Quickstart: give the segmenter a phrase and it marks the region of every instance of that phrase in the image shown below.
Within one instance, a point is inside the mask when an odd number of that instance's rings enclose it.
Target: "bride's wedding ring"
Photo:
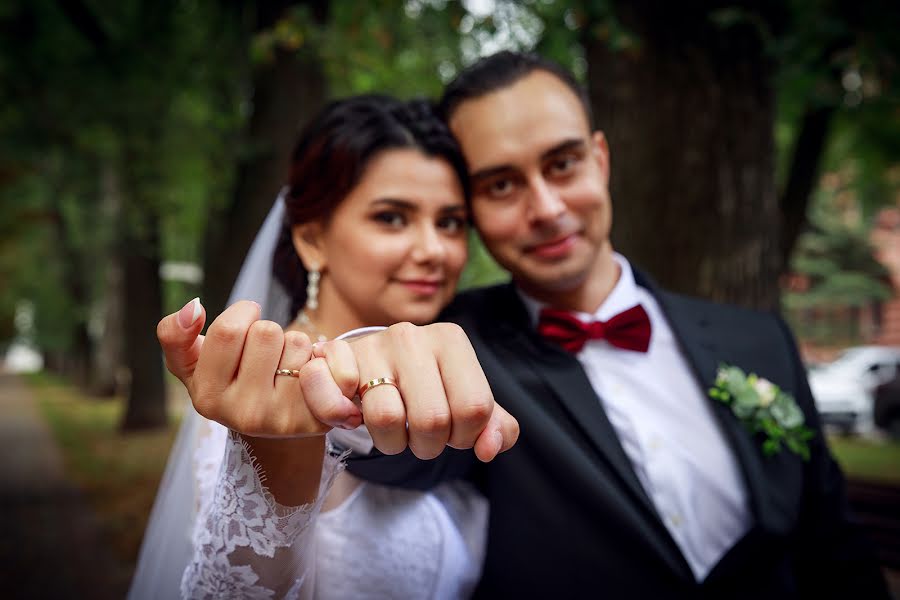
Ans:
[[[363,398],[364,394],[373,388],[382,385],[390,385],[400,390],[396,382],[392,378],[386,377],[381,377],[370,380],[359,388],[357,393],[361,401]]]
[[[279,375],[295,377],[299,377],[301,371],[293,369],[276,369],[275,374],[277,376]]]

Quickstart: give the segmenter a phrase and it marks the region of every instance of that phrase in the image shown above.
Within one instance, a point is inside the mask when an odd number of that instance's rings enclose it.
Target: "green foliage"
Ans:
[[[138,237],[158,218],[164,259],[201,263],[207,216],[228,204],[237,159],[255,151],[236,142],[250,112],[249,73],[270,64],[275,52],[306,52],[312,48],[324,64],[334,96],[376,91],[402,96],[438,96],[443,83],[481,55],[503,48],[535,49],[585,76],[587,67],[580,41],[590,35],[621,51],[638,52],[643,42],[620,18],[626,3],[609,0],[498,0],[483,3],[436,0],[331,0],[328,22],[320,25],[300,2],[270,29],[250,37],[246,18],[254,11],[208,0],[99,0],[83,3],[96,22],[79,23],[55,0],[10,0],[0,11],[0,184],[0,338],[9,338],[15,302],[26,297],[36,305],[38,342],[43,348],[66,349],[76,325],[87,323],[107,292],[104,274],[117,240],[126,232]],[[744,3],[715,2],[704,11],[709,21],[722,29],[755,26],[773,59],[778,102],[778,165],[783,175],[799,119],[810,106],[835,107],[825,167],[852,174],[846,186],[861,202],[864,218],[896,192],[898,180],[887,177],[900,155],[897,104],[895,6],[876,2],[877,10],[846,11],[844,4],[831,0],[793,0],[777,12],[754,8]],[[814,215],[815,231],[803,241],[794,266],[811,277],[815,287],[803,300],[789,296],[786,303],[869,302],[884,296],[883,275],[867,262],[861,232],[845,230]],[[507,278],[473,235],[470,263],[462,279],[463,288]],[[190,284],[170,283],[166,289],[166,309],[173,310],[196,292]],[[117,185],[120,207],[109,207],[111,181]],[[85,297],[73,297],[72,281],[83,284]],[[820,207],[825,219],[832,206]]]
[[[769,51],[778,65],[774,83],[778,93],[778,118],[776,130],[779,181],[785,182],[790,153],[799,122],[805,111],[820,108],[833,110],[829,139],[822,166],[823,170],[830,171],[852,167],[852,177],[846,186],[857,195],[866,216],[871,216],[877,208],[890,201],[900,188],[900,182],[890,179],[890,169],[900,161],[900,122],[897,118],[897,110],[900,105],[900,86],[896,57],[900,55],[900,36],[896,36],[896,24],[900,18],[898,3],[873,0],[857,3],[844,3],[833,0],[794,0],[788,4],[777,34],[770,39]]]
[[[852,219],[852,212],[842,218],[838,199],[847,197],[846,190],[836,189],[820,191],[810,216],[811,229],[799,239],[798,248],[792,261],[792,271],[808,279],[808,290],[786,293],[784,300],[786,308],[795,310],[814,308],[845,307],[857,307],[888,299],[892,296],[886,269],[874,258],[874,251],[867,237],[867,229],[864,221]]]
[[[222,9],[209,2],[143,2],[91,3],[79,22],[53,1],[9,2],[0,16],[0,27],[8,34],[0,37],[0,179],[0,227],[10,232],[0,250],[0,275],[6,284],[0,290],[0,307],[14,306],[19,299],[30,298],[37,310],[36,341],[42,348],[67,349],[76,326],[88,324],[94,307],[103,300],[107,291],[105,276],[111,254],[121,255],[120,239],[146,236],[150,220],[161,219],[164,258],[199,261],[208,204],[224,196],[232,175],[232,145],[228,142],[239,125],[234,53],[240,42],[239,29]],[[82,297],[73,297],[73,284],[83,288]]]

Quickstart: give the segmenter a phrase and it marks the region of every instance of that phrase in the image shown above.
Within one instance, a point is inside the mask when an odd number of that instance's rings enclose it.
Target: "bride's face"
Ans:
[[[334,324],[341,320],[342,326],[387,325],[403,320],[421,324],[431,322],[452,297],[467,257],[467,212],[462,187],[452,167],[444,159],[427,156],[414,148],[384,151],[370,161],[362,178],[319,230],[318,247],[321,251],[322,278],[320,284],[319,313]]]

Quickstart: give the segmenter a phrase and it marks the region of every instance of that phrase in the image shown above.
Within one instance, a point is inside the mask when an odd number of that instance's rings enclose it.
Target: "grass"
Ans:
[[[900,485],[900,442],[893,440],[876,440],[856,437],[842,436],[829,436],[829,444],[836,459],[841,466],[848,478]]]
[[[99,515],[103,529],[102,534],[117,557],[131,567],[135,564],[144,529],[177,427],[177,418],[165,429],[123,434],[118,427],[125,407],[121,399],[98,399],[83,395],[67,383],[47,374],[35,374],[28,378],[29,384],[47,421],[61,447],[68,476],[84,492],[89,503]]]

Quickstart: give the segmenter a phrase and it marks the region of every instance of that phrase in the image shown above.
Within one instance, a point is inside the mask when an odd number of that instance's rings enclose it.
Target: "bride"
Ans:
[[[487,502],[466,482],[452,482],[426,493],[383,487],[359,480],[343,470],[338,448],[369,451],[373,442],[357,418],[325,435],[277,439],[239,434],[189,409],[174,447],[150,518],[129,598],[271,598],[467,598],[480,576],[487,523]],[[306,128],[294,152],[289,181],[258,235],[232,293],[232,301],[251,298],[258,301],[233,303],[210,328],[207,339],[226,321],[250,323],[247,340],[283,342],[282,367],[289,352],[309,360],[310,341],[322,343],[315,356],[340,351],[326,342],[352,329],[408,321],[419,325],[432,321],[452,297],[466,259],[467,191],[465,164],[454,139],[425,101],[404,102],[381,96],[361,96],[333,103]],[[226,423],[253,404],[254,398],[228,398],[225,393],[191,398],[202,412]],[[378,385],[362,392],[371,409],[391,392],[391,385]],[[196,299],[180,312],[195,322],[202,310]],[[276,387],[292,380],[289,368],[276,377]],[[261,316],[286,326],[282,339],[279,329],[257,319]],[[330,428],[315,422],[311,430],[324,434]],[[304,411],[302,397],[289,410]]]

